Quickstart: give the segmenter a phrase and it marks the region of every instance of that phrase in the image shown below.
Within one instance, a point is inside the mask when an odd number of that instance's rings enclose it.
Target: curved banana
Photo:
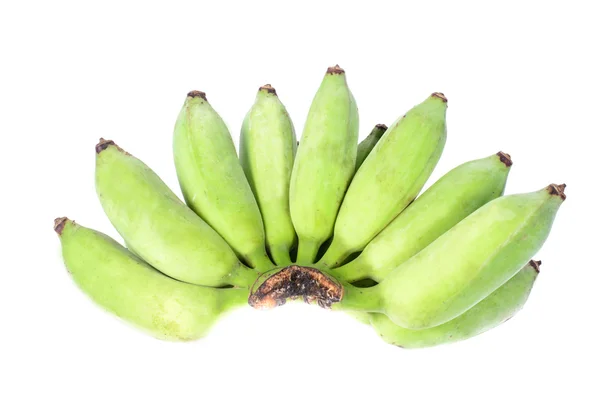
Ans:
[[[66,218],[56,218],[54,230],[58,233],[61,243],[64,262],[72,278],[82,291],[104,309],[157,338],[166,340],[185,341],[197,339],[204,336],[221,315],[232,309],[246,304],[248,289],[218,289],[198,286],[178,281],[162,274],[134,255],[108,236],[94,230],[83,227]]]
[[[337,65],[328,69],[314,98],[309,111],[291,175],[290,192],[290,208],[292,220],[299,240],[296,264],[309,265],[313,263],[320,246],[331,236],[338,211],[348,185],[354,172],[358,137],[358,111],[353,97],[348,87],[344,70]]]
[[[481,206],[503,194],[508,175],[512,162],[508,154],[499,152],[491,156],[462,164],[448,172],[422,194],[371,241],[357,258],[347,264],[333,270],[331,274],[340,279],[350,282],[368,278],[379,282],[398,266],[420,251],[452,227]]]
[[[356,173],[360,167],[369,154],[388,128],[383,124],[377,124],[366,138],[358,144],[355,171]]]
[[[555,215],[566,197],[563,192],[565,185],[550,185],[544,189],[534,192],[500,197],[484,205],[445,233],[424,249],[392,271],[382,282],[372,288],[356,288],[350,285],[344,287],[345,292],[337,308],[385,313],[396,324],[409,329],[425,329],[440,325],[455,318],[478,303],[513,276],[540,248],[549,234]]]
[[[265,228],[266,242],[272,258],[277,265],[291,265],[290,251],[296,240],[296,235],[290,214],[289,199],[289,190],[291,173],[293,166],[297,143],[294,127],[286,109],[279,99],[274,88],[269,85],[260,87],[254,104],[244,119],[240,137],[240,162],[259,206]]]
[[[421,348],[456,342],[470,338],[496,327],[512,317],[523,307],[527,300],[539,272],[539,266],[541,262],[532,260],[508,281],[476,305],[461,315],[441,325],[432,328],[419,330],[411,330],[395,325],[385,314],[375,313],[370,314],[370,324],[385,342],[405,348]]]
[[[334,267],[340,264],[351,254],[361,250],[415,198],[432,172],[442,153],[446,138],[446,98],[440,93],[434,93],[426,100],[409,111],[388,129],[359,169],[353,179],[343,200],[335,225],[333,240],[325,255],[317,264],[321,267]]]
[[[184,198],[189,207],[193,210],[224,238],[242,260],[260,271],[265,271],[274,267],[266,254],[264,229],[261,215],[258,206],[239,161],[234,144],[225,123],[208,102],[204,93],[192,90],[188,95],[175,124],[173,140],[173,151],[177,175]]]
[[[132,250],[150,264],[165,274],[179,280],[191,283],[215,287],[229,285],[250,287],[259,273],[242,265],[226,242],[207,224],[181,201],[155,173],[141,161],[118,147],[113,141],[101,139],[96,148],[96,190],[103,208],[110,221]]]

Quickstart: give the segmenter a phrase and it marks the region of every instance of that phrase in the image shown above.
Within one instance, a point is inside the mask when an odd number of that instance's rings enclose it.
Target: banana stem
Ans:
[[[361,263],[360,255],[358,258],[338,268],[332,269],[331,274],[337,278],[344,281],[349,282],[354,282],[371,277],[368,270],[365,265],[366,264]]]
[[[324,255],[318,263],[321,266],[328,268],[334,268],[341,264],[352,252],[351,250],[349,251],[345,246],[341,245],[339,241],[335,241],[335,236],[330,246]]]
[[[305,266],[312,265],[314,262],[317,254],[321,244],[320,242],[299,238],[298,253],[297,252],[296,264]]]
[[[246,255],[246,259],[249,265],[250,266],[261,272],[265,272],[276,267],[271,261],[264,250],[258,248],[256,251],[250,254]]]
[[[229,281],[231,285],[242,288],[250,288],[258,278],[260,274],[258,270],[252,269],[247,267],[240,263],[239,263],[230,276]]]
[[[241,307],[247,305],[248,293],[250,291],[243,289],[223,289],[225,297],[222,303],[221,309],[221,313],[225,314],[233,310]]]
[[[378,291],[380,289],[376,286],[368,288],[359,288],[349,284],[344,284],[344,293],[340,302],[332,305],[332,309],[351,310],[357,311],[378,312],[382,312],[382,302],[381,297]]]
[[[269,247],[273,261],[275,262],[277,266],[287,266],[292,264],[292,260],[291,262],[289,247],[285,246],[271,246]]]

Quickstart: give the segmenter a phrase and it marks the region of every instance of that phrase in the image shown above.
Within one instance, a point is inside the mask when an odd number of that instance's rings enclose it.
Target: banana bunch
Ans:
[[[447,98],[437,91],[406,112],[391,125],[377,124],[360,144],[358,108],[343,69],[337,66],[328,68],[312,101],[299,144],[290,116],[271,84],[260,87],[240,129],[239,156],[228,128],[202,91],[190,91],[176,120],[173,135],[173,157],[181,192],[182,200],[148,166],[110,140],[101,139],[95,146],[96,159],[95,180],[97,194],[104,212],[122,238],[124,246],[104,234],[61,216],[53,223],[60,240],[64,262],[75,284],[101,307],[158,339],[178,341],[194,340],[205,336],[218,319],[232,310],[247,306],[265,310],[298,300],[343,312],[370,326],[386,342],[406,348],[429,347],[471,338],[504,322],[522,309],[536,280],[541,262],[532,260],[549,235],[556,214],[565,199],[565,185],[551,184],[528,193],[503,195],[513,161],[502,151],[458,165],[421,193],[440,158],[446,141]]]

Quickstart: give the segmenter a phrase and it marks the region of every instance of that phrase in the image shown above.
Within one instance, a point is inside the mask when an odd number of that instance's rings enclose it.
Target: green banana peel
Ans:
[[[173,137],[173,153],[178,178],[184,198],[189,207],[193,210],[227,241],[239,257],[249,265],[261,271],[265,271],[275,267],[266,255],[264,226],[258,205],[239,161],[233,141],[227,127],[221,118],[208,102],[203,92],[192,91],[188,95],[176,121]]]
[[[424,101],[410,110],[390,127],[375,146],[354,177],[345,196],[335,223],[333,240],[325,255],[316,264],[323,268],[331,268],[339,265],[351,254],[361,250],[405,208],[415,199],[431,174],[441,156],[446,140],[446,117],[447,101],[442,93],[434,93]]]
[[[413,330],[407,329],[395,324],[386,316],[380,313],[370,313],[370,324],[383,340],[391,344],[405,348],[423,348],[456,342],[470,338],[496,327],[512,317],[523,307],[527,300],[539,272],[539,266],[541,262],[532,260],[515,275],[505,283],[480,302],[459,316],[443,324],[429,329]]]
[[[356,160],[355,173],[356,173],[364,161],[388,128],[383,124],[377,124],[372,130],[368,136],[358,144],[357,151],[357,156]]]
[[[349,183],[354,173],[358,135],[358,112],[354,98],[348,87],[344,70],[337,66],[328,69],[311,104],[295,159],[290,182],[290,209],[292,219],[298,238],[297,264],[312,265],[321,245],[331,236],[337,213]]]
[[[369,288],[355,288],[350,285],[345,286],[341,302],[333,305],[337,308],[385,313],[396,325],[411,329],[425,329],[440,325],[460,315],[483,299],[513,276],[541,247],[548,235],[557,212],[566,197],[564,193],[565,185],[550,185],[545,188],[534,192],[500,197],[486,204],[449,230],[420,252],[396,268],[379,285]]]
[[[503,194],[512,162],[509,154],[499,152],[488,157],[467,162],[456,167],[444,175],[422,194],[373,239],[356,259],[338,268],[331,270],[331,274],[342,280],[351,282],[369,278],[379,282],[398,266],[423,249],[453,226],[483,205]]]
[[[257,201],[262,216],[265,229],[266,243],[272,258],[277,265],[291,265],[290,250],[296,242],[296,235],[290,214],[289,199],[289,190],[291,173],[293,166],[297,143],[293,124],[286,109],[280,100],[274,88],[270,85],[265,85],[259,89],[254,104],[244,119],[240,136],[240,162]]]
[[[181,201],[155,173],[141,161],[123,150],[112,141],[101,139],[96,148],[96,191],[106,215],[132,251],[161,272],[178,280],[201,285],[217,287],[228,285],[243,287],[250,287],[257,277],[259,273],[242,265],[228,244],[207,224]]]
[[[96,303],[104,309],[125,321],[160,339],[174,341],[189,341],[204,337],[221,316],[233,309],[244,306],[247,301],[248,289],[219,289],[199,286],[174,280],[156,270],[109,237],[99,232],[82,226],[66,218],[56,218],[55,229],[61,241],[64,262],[72,278],[79,288]]]

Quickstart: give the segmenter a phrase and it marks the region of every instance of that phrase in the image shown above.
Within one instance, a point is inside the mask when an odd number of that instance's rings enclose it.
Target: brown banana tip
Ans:
[[[207,100],[206,95],[205,93],[201,91],[193,90],[194,91],[190,91],[187,95],[187,97],[194,98],[199,97],[204,100],[206,101]]]
[[[447,103],[447,99],[443,93],[439,92],[435,92],[430,96],[439,98],[445,103]]]
[[[95,149],[96,153],[98,154],[112,145],[117,145],[111,140],[107,140],[103,138],[100,138],[98,144],[96,144]]]
[[[66,224],[69,220],[67,217],[61,217],[54,219],[54,231],[60,236],[62,233]]]
[[[322,272],[316,268],[294,265],[290,265],[267,278],[256,290],[252,292],[248,299],[248,304],[254,308],[261,309],[268,309],[283,305],[285,304],[287,299],[292,299],[303,298],[306,303],[316,302],[321,308],[330,308],[332,304],[341,301],[343,294],[343,286],[327,276]]]
[[[277,96],[276,90],[269,84],[268,84],[261,86],[259,89],[259,91],[264,91],[270,94]]]
[[[542,265],[542,261],[540,260],[536,261],[534,260],[530,260],[529,263],[529,265],[535,269],[538,274],[540,272],[540,268],[538,268]]]
[[[376,127],[377,128],[381,130],[385,130],[384,131],[388,129],[387,125],[383,124],[377,124]]]
[[[565,188],[566,188],[566,184],[559,184],[561,185],[554,184],[550,184],[547,188],[547,189],[551,195],[555,195],[560,197],[563,201],[566,200],[566,196],[564,192]]]
[[[344,74],[345,72],[337,63],[336,65],[327,69],[327,74]]]
[[[507,167],[511,167],[513,163],[510,155],[501,151],[497,152],[499,153],[496,153],[500,159],[500,161],[504,163],[506,166]]]

